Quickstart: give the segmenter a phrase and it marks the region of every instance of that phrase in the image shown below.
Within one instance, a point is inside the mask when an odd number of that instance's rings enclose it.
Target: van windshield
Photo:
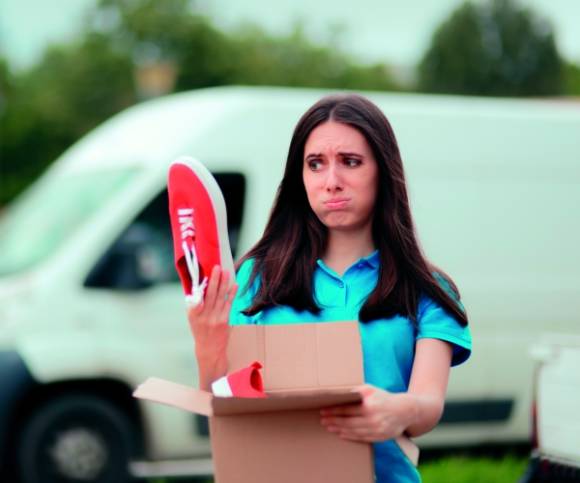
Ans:
[[[52,254],[106,201],[132,178],[137,171],[133,168],[65,174],[44,177],[34,184],[19,197],[0,218],[0,277],[28,269],[48,258]]]

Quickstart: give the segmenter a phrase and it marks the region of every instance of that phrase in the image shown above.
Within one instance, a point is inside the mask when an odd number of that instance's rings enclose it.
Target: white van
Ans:
[[[28,483],[59,481],[117,482],[131,459],[133,475],[208,473],[211,469],[206,422],[182,411],[134,400],[130,392],[149,375],[195,385],[197,372],[192,340],[187,327],[182,290],[174,270],[165,187],[168,164],[181,153],[191,155],[205,163],[215,175],[226,197],[232,246],[236,258],[249,249],[262,232],[283,169],[292,131],[301,114],[326,92],[317,90],[229,87],[176,94],[132,107],[103,124],[73,146],[5,212],[0,224],[0,467]],[[580,104],[565,102],[369,93],[391,121],[399,141],[410,188],[412,208],[422,244],[430,259],[449,273],[458,284],[471,321],[475,349],[468,363],[453,370],[444,417],[437,429],[418,441],[423,447],[528,440],[531,370],[527,348],[541,330],[578,331],[580,326],[580,257],[576,255],[580,242]]]
[[[531,410],[532,416],[532,451],[528,466],[519,483],[535,483],[548,482],[571,483],[580,481],[580,453],[578,449],[580,442],[580,374],[578,370],[580,366],[580,338],[578,332],[571,334],[547,333],[532,347],[531,354],[535,361],[535,368],[533,382],[534,398]]]

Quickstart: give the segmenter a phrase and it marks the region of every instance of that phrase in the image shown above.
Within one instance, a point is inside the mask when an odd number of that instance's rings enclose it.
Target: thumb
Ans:
[[[368,397],[369,396],[375,392],[376,388],[374,386],[367,384],[363,384],[365,385],[361,385],[354,389],[364,398]]]

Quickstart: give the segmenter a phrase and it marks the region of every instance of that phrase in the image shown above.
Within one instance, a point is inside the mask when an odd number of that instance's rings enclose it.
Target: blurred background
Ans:
[[[483,95],[488,96],[580,96],[580,4],[574,0],[483,1],[463,4],[460,0],[434,0],[420,4],[373,0],[359,0],[354,9],[350,3],[321,0],[312,3],[305,0],[277,2],[275,8],[267,1],[196,0],[132,1],[56,0],[50,3],[30,0],[0,0],[0,134],[1,183],[0,206],[5,205],[78,138],[115,113],[142,100],[172,92],[228,84],[296,86]]]
[[[580,3],[576,0],[510,0],[398,2],[387,0],[360,0],[356,2],[291,0],[273,3],[265,0],[99,0],[0,0],[0,212],[55,161],[67,148],[104,121],[129,106],[176,92],[225,85],[284,86],[524,98],[537,98],[576,102],[580,97]],[[516,482],[526,467],[529,447],[495,447],[466,451],[433,450],[425,455],[422,471],[425,482]]]

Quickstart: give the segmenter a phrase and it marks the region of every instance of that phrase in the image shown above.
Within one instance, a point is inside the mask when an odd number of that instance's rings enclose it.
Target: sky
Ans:
[[[314,41],[329,42],[331,29],[339,30],[339,47],[364,62],[384,62],[397,66],[411,67],[418,62],[429,44],[431,36],[437,25],[464,1],[462,0],[278,0],[196,0],[200,10],[214,20],[219,27],[227,30],[243,22],[255,23],[272,33],[283,34],[289,32],[297,20],[305,25],[306,32]],[[96,0],[0,0],[0,52],[7,57],[15,69],[27,68],[39,59],[46,45],[55,42],[65,42],[77,36],[84,16]],[[560,52],[566,59],[580,64],[580,0],[518,0],[521,5],[529,7],[549,20],[555,29],[557,42]]]

